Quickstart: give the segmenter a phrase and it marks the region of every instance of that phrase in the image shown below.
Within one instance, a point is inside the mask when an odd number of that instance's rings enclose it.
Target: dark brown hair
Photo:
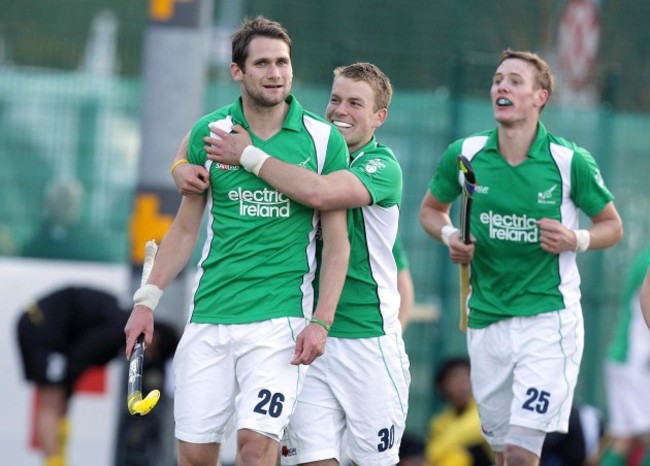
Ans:
[[[232,62],[236,63],[241,70],[245,72],[245,63],[248,56],[248,47],[253,38],[260,36],[284,41],[287,45],[289,49],[289,54],[291,57],[291,52],[292,42],[286,29],[279,23],[266,18],[266,17],[259,15],[252,19],[244,18],[240,28],[235,31],[232,36]]]

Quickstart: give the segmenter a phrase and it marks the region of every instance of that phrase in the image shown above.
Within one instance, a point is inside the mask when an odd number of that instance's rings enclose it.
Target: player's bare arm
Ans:
[[[455,263],[460,264],[468,263],[472,259],[474,252],[474,238],[472,235],[470,244],[466,244],[461,241],[459,231],[455,231],[447,229],[443,232],[444,227],[452,228],[450,214],[451,204],[441,202],[427,190],[420,207],[420,222],[424,230],[433,238],[448,245],[451,260]],[[446,241],[443,237],[448,234]]]
[[[553,254],[558,254],[565,251],[581,251],[585,249],[606,249],[619,242],[623,235],[623,228],[621,219],[613,203],[609,202],[600,213],[591,218],[592,225],[582,232],[569,229],[556,220],[544,218],[537,222],[540,229],[540,246],[546,251]],[[589,235],[586,239],[581,240],[580,235]]]
[[[400,305],[398,315],[398,319],[400,322],[403,330],[405,330],[409,320],[410,311],[414,303],[414,286],[411,274],[408,268],[404,268],[398,272],[397,285],[400,298]]]
[[[319,287],[319,297],[312,321],[297,337],[295,354],[290,364],[310,364],[318,357],[324,353],[328,330],[333,322],[337,305],[343,286],[348,267],[350,248],[347,227],[347,210],[335,210],[321,213],[321,226],[323,238],[323,245],[321,269]]]
[[[649,267],[645,277],[644,281],[640,290],[640,303],[645,322],[650,330],[650,267]]]
[[[599,214],[591,218],[592,224],[588,230],[590,235],[590,249],[606,249],[618,243],[623,237],[623,226],[621,218],[613,202],[609,202]]]
[[[156,285],[160,290],[164,290],[183,269],[191,256],[197,241],[206,200],[202,195],[194,197],[183,197],[177,214],[169,230],[160,244],[155,263],[148,280],[148,284]],[[150,346],[153,336],[154,322],[153,309],[143,304],[135,305],[125,327],[126,343],[126,358],[130,358],[136,339],[142,332],[145,336],[145,345]]]
[[[283,162],[271,156],[262,163],[258,176],[272,186],[297,202],[318,210],[326,210],[361,207],[371,205],[371,197],[367,189],[355,175],[346,170],[341,170],[325,175],[320,175],[298,166]],[[207,157],[212,160],[231,165],[240,165],[242,152],[252,143],[250,137],[245,129],[238,125],[233,127],[233,133],[227,133],[217,128],[212,129],[220,138],[205,137]]]
[[[172,164],[171,173],[178,190],[183,196],[194,196],[202,193],[209,187],[209,173],[203,166],[187,163],[187,156],[190,133],[188,132],[182,140],[176,153],[174,160]]]

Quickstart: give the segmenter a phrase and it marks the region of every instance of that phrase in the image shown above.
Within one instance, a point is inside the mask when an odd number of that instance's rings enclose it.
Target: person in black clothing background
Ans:
[[[68,436],[67,412],[77,381],[86,370],[92,367],[105,365],[123,352],[124,328],[130,314],[119,306],[117,298],[109,293],[93,288],[69,286],[55,290],[27,305],[17,321],[17,336],[22,362],[24,378],[35,385],[39,400],[36,418],[36,435],[46,466],[65,466],[65,448]],[[156,334],[158,338],[147,350],[145,358],[145,374],[143,378],[143,387],[152,374],[163,374],[165,362],[173,356],[178,339],[177,332],[167,324],[157,322]],[[162,380],[156,377],[156,384]]]

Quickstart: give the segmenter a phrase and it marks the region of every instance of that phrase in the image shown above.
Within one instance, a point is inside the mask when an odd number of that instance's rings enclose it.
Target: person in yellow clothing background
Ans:
[[[436,372],[434,379],[434,387],[449,405],[446,409],[432,418],[428,430],[425,453],[426,457],[426,466],[488,466],[495,463],[489,446],[485,441],[482,435],[477,407],[472,395],[470,379],[470,364],[468,359],[464,357],[454,357],[445,360]]]

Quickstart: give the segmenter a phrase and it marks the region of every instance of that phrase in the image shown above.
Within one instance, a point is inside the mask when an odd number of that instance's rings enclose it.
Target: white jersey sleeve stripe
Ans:
[[[579,213],[578,209],[571,198],[571,168],[574,151],[566,147],[551,143],[550,146],[550,153],[558,169],[562,184],[562,199],[560,215],[562,224],[569,229],[578,229]],[[575,259],[575,252],[571,251],[566,251],[561,253],[559,258],[560,276],[561,281],[559,288],[564,300],[565,306],[569,307],[580,301],[581,294],[579,286],[581,281],[578,268]]]
[[[310,134],[314,142],[317,158],[317,172],[321,174],[324,166],[327,152],[327,148],[329,140],[329,135],[331,130],[330,126],[307,116],[305,116],[303,121],[306,129]]]

